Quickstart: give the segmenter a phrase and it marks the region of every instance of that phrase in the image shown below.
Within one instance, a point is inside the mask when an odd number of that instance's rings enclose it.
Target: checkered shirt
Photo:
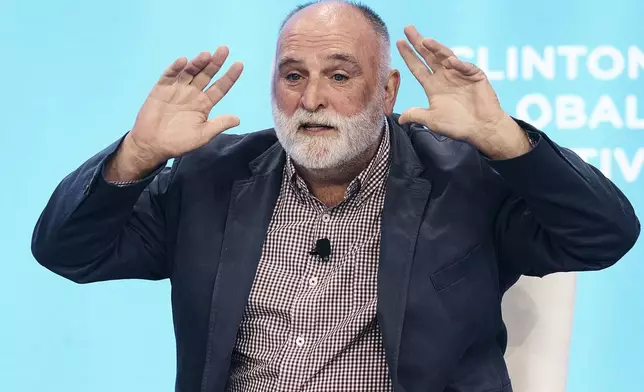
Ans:
[[[389,128],[385,120],[384,134],[377,153],[368,166],[348,185],[343,202],[329,209],[310,193],[304,181],[295,171],[292,161],[287,158],[281,190],[269,227],[255,279],[237,336],[227,388],[229,392],[354,391],[392,391],[380,329],[376,320],[377,280],[380,240],[380,225],[385,193],[385,186],[389,165]],[[309,253],[320,238],[328,238],[331,243],[331,254],[326,262]]]

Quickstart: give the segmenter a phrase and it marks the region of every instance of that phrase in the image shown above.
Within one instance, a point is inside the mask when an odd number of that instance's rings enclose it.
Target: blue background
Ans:
[[[30,251],[30,237],[35,221],[55,186],[65,175],[129,129],[142,102],[162,71],[178,56],[192,56],[226,43],[231,50],[231,60],[243,60],[245,69],[238,83],[212,114],[234,113],[242,119],[238,133],[271,127],[269,80],[279,22],[297,2],[189,0],[180,3],[163,0],[93,2],[66,0],[51,2],[4,0],[0,7],[0,69],[2,77],[0,143],[2,153],[0,205],[0,266],[0,391],[173,391],[175,355],[168,282],[123,281],[79,286],[56,276],[35,263]],[[644,3],[640,0],[582,0],[395,1],[378,0],[365,2],[382,15],[394,40],[402,38],[404,25],[415,24],[421,32],[451,46],[489,47],[491,67],[502,68],[505,47],[530,45],[538,49],[546,45],[612,45],[625,52],[630,44],[644,48]],[[631,391],[642,389],[639,377],[644,369],[644,249],[642,241],[613,269],[579,275],[568,385],[568,392]],[[553,101],[556,94],[580,94],[591,107],[601,93],[613,96],[623,113],[623,96],[643,91],[643,80],[630,80],[624,75],[610,82],[596,81],[583,72],[578,80],[568,82],[560,71],[554,82],[538,77],[531,81],[498,81],[493,83],[505,108],[512,114],[518,100],[527,93],[542,93]],[[636,149],[644,146],[644,131],[603,127],[597,130],[556,130],[553,123],[543,129],[557,141],[569,147],[623,147],[631,159]],[[393,49],[393,65],[402,71],[402,83],[396,110],[426,105],[426,97]],[[644,178],[626,183],[614,164],[613,180],[625,191],[642,217],[644,210]],[[639,102],[640,117],[644,117],[644,102]]]

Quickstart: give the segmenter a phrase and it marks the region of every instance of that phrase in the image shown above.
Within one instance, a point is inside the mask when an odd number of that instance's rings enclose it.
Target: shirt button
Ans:
[[[305,343],[305,340],[303,336],[298,336],[296,339],[296,345],[299,347],[303,347]]]
[[[323,214],[322,217],[322,221],[326,223],[328,223],[330,220],[331,219],[329,215],[327,214]]]
[[[312,277],[309,279],[309,283],[310,287],[314,287],[316,286],[318,282],[318,278],[316,277]]]

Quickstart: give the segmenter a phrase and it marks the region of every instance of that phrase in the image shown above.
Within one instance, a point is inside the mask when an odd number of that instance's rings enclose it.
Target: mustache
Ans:
[[[309,112],[305,110],[301,109],[297,109],[295,113],[290,117],[290,121],[300,127],[308,125],[318,125],[327,127],[340,128],[343,123],[337,114],[328,113],[324,112]]]

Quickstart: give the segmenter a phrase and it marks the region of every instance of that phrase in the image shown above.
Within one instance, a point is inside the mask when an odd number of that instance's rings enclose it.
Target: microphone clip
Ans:
[[[311,255],[318,256],[324,261],[327,262],[331,253],[331,246],[329,238],[323,238],[317,240],[314,248],[310,252]]]

